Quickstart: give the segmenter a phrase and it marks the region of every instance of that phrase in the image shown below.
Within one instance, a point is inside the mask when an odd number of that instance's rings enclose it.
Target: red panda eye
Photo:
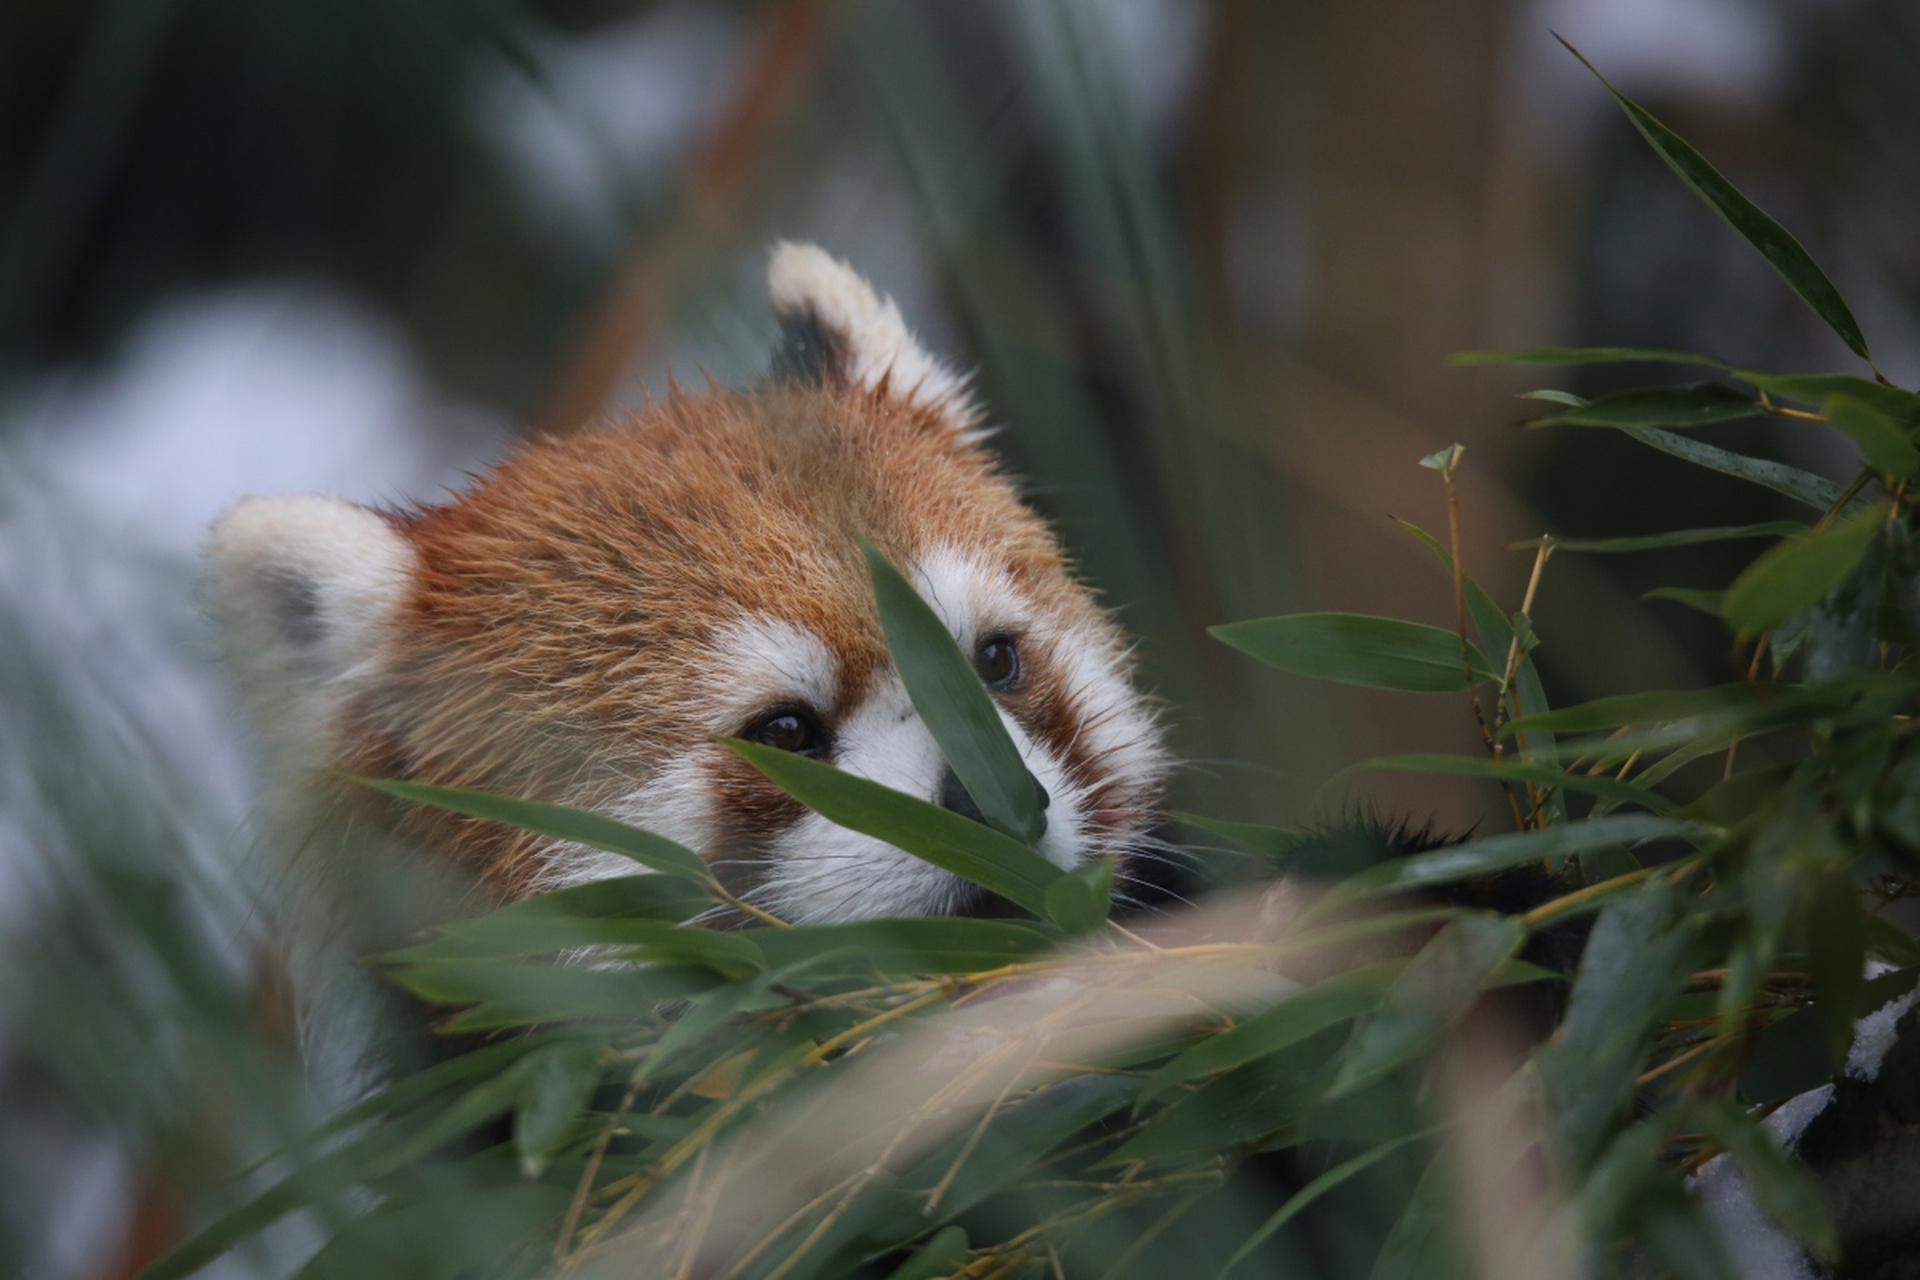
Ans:
[[[825,755],[828,745],[827,735],[813,714],[803,708],[782,707],[771,711],[749,726],[741,735],[746,739],[780,750],[813,757]]]
[[[1012,686],[1020,675],[1019,656],[1013,640],[1005,635],[995,635],[981,642],[976,652],[974,665],[982,680],[991,688],[998,690]]]

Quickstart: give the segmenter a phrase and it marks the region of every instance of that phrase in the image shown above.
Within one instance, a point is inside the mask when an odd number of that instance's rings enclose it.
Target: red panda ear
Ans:
[[[339,499],[315,496],[244,499],[215,522],[208,543],[208,605],[221,631],[225,653],[276,774],[331,764],[333,725],[340,708],[353,691],[355,675],[370,670],[383,637],[404,600],[415,556],[401,529],[376,512]]]
[[[938,410],[960,433],[976,430],[979,416],[966,389],[965,379],[920,347],[891,299],[881,299],[861,275],[817,246],[783,242],[775,247],[768,268],[769,293],[783,335],[774,366],[776,376],[816,385],[846,385],[877,389],[909,405]]]

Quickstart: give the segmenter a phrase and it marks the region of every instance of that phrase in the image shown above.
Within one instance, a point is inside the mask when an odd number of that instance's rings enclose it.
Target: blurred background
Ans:
[[[372,503],[430,502],[531,431],[572,432],[681,380],[748,384],[764,372],[773,331],[760,276],[775,238],[816,239],[890,292],[929,346],[975,371],[1007,459],[1139,639],[1143,680],[1164,699],[1185,769],[1176,803],[1223,817],[1301,824],[1365,806],[1456,831],[1493,820],[1491,791],[1348,768],[1371,754],[1470,748],[1476,732],[1460,699],[1333,691],[1263,670],[1206,639],[1207,624],[1300,609],[1376,612],[1450,626],[1451,584],[1395,517],[1445,536],[1445,493],[1418,458],[1458,440],[1465,560],[1498,600],[1517,609],[1532,557],[1507,545],[1545,533],[1592,536],[1775,518],[1771,500],[1607,433],[1527,433],[1519,390],[1606,390],[1602,374],[1449,368],[1456,349],[1596,343],[1680,347],[1783,372],[1853,366],[1767,269],[1666,172],[1552,33],[1561,33],[1797,234],[1848,296],[1894,381],[1920,382],[1920,7],[1902,0],[710,0],[9,0],[0,7],[0,1274],[88,1279],[126,1275],[226,1195],[231,1171],[312,1115],[268,981],[267,873],[247,851],[248,753],[194,600],[197,548],[208,521],[242,493],[321,490]],[[1725,678],[1720,624],[1640,593],[1723,578],[1753,544],[1685,555],[1552,560],[1535,609],[1543,674],[1557,700]],[[279,1274],[312,1243],[296,1225],[218,1274]],[[1781,432],[1782,457],[1845,479],[1846,456]]]

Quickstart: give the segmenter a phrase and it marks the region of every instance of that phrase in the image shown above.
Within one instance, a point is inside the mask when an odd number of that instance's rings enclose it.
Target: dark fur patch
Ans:
[[[782,337],[773,359],[772,374],[776,379],[811,386],[845,383],[849,354],[846,336],[828,327],[814,310],[806,310],[778,315]]]
[[[325,639],[326,629],[316,585],[306,578],[290,572],[274,571],[265,575],[264,582],[271,596],[273,618],[282,636],[288,643],[303,648],[312,647]]]

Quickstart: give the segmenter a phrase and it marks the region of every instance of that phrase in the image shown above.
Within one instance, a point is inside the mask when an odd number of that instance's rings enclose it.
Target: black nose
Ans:
[[[976,821],[983,821],[983,815],[971,795],[952,770],[948,767],[942,780],[938,801],[941,807]]]
[[[938,801],[941,807],[976,821],[984,821],[983,815],[972,797],[951,768],[947,768],[943,777]],[[1050,797],[1035,779],[1035,786],[1039,796],[1039,807],[1044,811],[1050,806]]]

